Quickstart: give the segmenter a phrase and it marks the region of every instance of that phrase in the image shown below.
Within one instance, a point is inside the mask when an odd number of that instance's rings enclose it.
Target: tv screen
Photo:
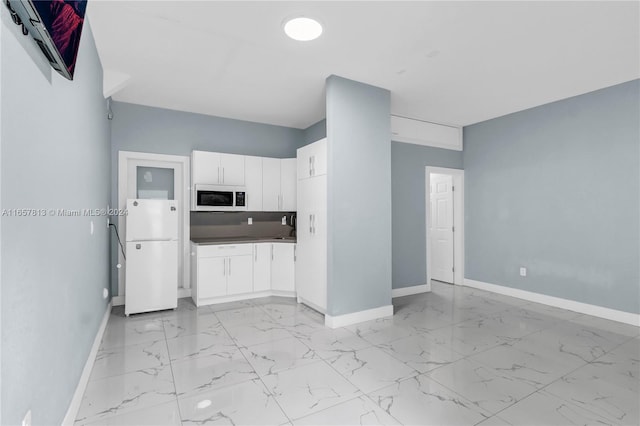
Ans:
[[[21,22],[31,34],[53,68],[65,77],[72,80],[74,74],[76,61],[87,4],[87,0],[8,0],[7,4],[13,14],[17,14],[21,18]]]

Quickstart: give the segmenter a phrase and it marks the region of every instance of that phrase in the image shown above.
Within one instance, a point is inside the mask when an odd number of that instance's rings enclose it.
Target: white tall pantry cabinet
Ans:
[[[298,300],[324,313],[327,305],[327,165],[327,143],[326,138],[297,150],[297,242],[295,276],[296,288]]]

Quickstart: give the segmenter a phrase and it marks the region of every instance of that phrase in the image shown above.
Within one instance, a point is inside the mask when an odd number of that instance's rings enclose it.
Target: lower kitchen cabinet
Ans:
[[[267,291],[271,289],[271,263],[272,243],[257,243],[252,245],[254,249],[253,270],[253,292]]]
[[[199,245],[192,244],[192,276],[194,280],[192,284],[192,298],[197,306],[206,305],[244,299],[271,294],[295,296],[295,243],[248,243],[244,244]]]
[[[288,243],[274,243],[272,247],[271,274],[271,289],[277,291],[295,292],[295,244]]]

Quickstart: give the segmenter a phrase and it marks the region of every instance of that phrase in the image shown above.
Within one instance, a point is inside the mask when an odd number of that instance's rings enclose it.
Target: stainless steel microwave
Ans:
[[[192,210],[199,211],[247,211],[247,195],[245,187],[214,185],[203,185],[202,184],[194,186],[193,195]]]

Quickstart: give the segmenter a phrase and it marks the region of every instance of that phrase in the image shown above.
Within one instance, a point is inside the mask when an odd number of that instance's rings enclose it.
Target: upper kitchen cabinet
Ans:
[[[303,179],[316,176],[326,175],[327,171],[327,139],[325,138],[312,144],[302,147],[297,150],[297,179]]]
[[[262,165],[263,177],[262,182],[263,186],[262,201],[263,199],[262,211],[296,211],[296,159],[285,159],[263,158]]]
[[[247,156],[245,158],[245,181],[246,193],[247,211],[263,211],[263,157]]]
[[[296,158],[292,158],[290,159],[282,159],[280,164],[281,168],[280,184],[281,192],[281,211],[296,211],[296,201],[297,195],[296,190],[297,186],[296,169]]]
[[[245,186],[245,157],[241,155],[228,154],[200,151],[192,151],[192,184],[214,184],[234,186]]]

